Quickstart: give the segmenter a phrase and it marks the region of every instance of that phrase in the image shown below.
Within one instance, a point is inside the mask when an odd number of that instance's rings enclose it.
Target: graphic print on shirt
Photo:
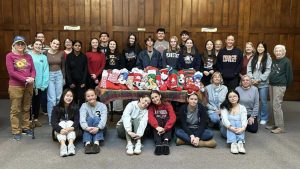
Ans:
[[[21,71],[26,69],[29,65],[29,64],[26,59],[22,58],[23,59],[18,59],[14,60],[14,66],[16,69],[17,70]]]
[[[161,54],[165,49],[167,49],[164,45],[160,44],[159,44],[155,47],[157,51],[158,50]]]
[[[125,53],[126,60],[128,60],[128,61],[136,59],[136,55],[133,51],[129,53]]]
[[[165,110],[155,110],[154,114],[156,118],[165,119],[168,117],[168,112]]]
[[[166,58],[179,58],[179,54],[175,53],[166,53]]]
[[[278,74],[279,74],[281,69],[279,64],[275,63],[277,64],[273,64],[272,66],[272,70],[275,70],[273,71],[277,73]]]
[[[194,59],[192,55],[186,55],[184,58],[185,65],[186,64],[191,64],[192,63]]]
[[[223,55],[223,62],[237,62],[237,57],[239,56],[235,55]]]
[[[108,56],[109,64],[109,65],[114,66],[116,65],[118,58],[114,55],[110,55]]]
[[[213,58],[207,58],[206,63],[204,63],[204,68],[208,69],[212,69],[213,67]]]

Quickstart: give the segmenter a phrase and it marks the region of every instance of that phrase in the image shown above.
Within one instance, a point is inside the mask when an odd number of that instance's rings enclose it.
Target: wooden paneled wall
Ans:
[[[150,35],[155,37],[155,32],[158,27],[164,27],[167,31],[166,39],[173,35],[178,35],[184,29],[190,31],[192,37],[200,50],[203,50],[205,41],[209,39],[225,39],[226,35],[231,34],[235,35],[236,43],[240,48],[244,47],[245,42],[251,41],[255,44],[260,41],[265,41],[268,45],[269,52],[273,55],[273,49],[276,44],[284,44],[287,48],[287,56],[292,60],[294,75],[294,84],[288,89],[285,100],[300,100],[300,62],[295,62],[300,56],[300,1],[292,0],[0,0],[0,81],[0,98],[7,98],[7,89],[8,77],[5,65],[5,55],[11,48],[12,39],[16,35],[22,35],[26,37],[28,43],[32,43],[36,32],[44,32],[46,37],[46,43],[50,42],[52,38],[58,38],[62,41],[67,37],[80,40],[84,43],[83,50],[85,50],[89,42],[92,37],[98,37],[101,31],[105,31],[109,32],[111,38],[117,41],[119,49],[123,48],[129,33],[135,33],[142,47],[144,45],[144,38]],[[77,31],[67,31],[63,29],[63,25],[78,25],[82,28]],[[215,33],[211,33],[201,32],[201,27],[215,27],[219,30]],[[136,28],[145,28],[145,32],[138,32]]]

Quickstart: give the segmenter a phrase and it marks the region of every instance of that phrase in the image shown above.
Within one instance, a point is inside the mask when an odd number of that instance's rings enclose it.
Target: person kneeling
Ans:
[[[180,113],[181,129],[177,129],[175,133],[177,137],[176,144],[177,145],[186,144],[190,144],[194,146],[195,147],[208,147],[212,148],[216,147],[216,142],[213,138],[213,133],[211,130],[207,129],[207,124],[208,118],[207,109],[200,103],[198,103],[198,98],[197,93],[193,92],[187,95],[187,102],[188,104],[183,105],[180,110]]]
[[[74,143],[76,136],[76,132],[74,132],[79,130],[79,111],[78,106],[74,103],[72,91],[70,89],[66,89],[63,93],[57,106],[54,107],[52,112],[51,121],[51,126],[52,124],[54,134],[61,145],[60,148],[60,156],[63,157],[75,155],[75,148]],[[66,145],[66,141],[68,142],[68,146]]]
[[[80,124],[83,130],[83,141],[85,145],[85,153],[88,154],[96,154],[100,152],[100,142],[104,142],[104,132],[106,124],[107,118],[107,109],[106,105],[96,100],[97,98],[95,91],[92,89],[88,89],[85,94],[86,103],[83,103],[80,109]]]
[[[126,137],[127,143],[126,149],[127,149],[126,153],[129,155],[138,154],[140,154],[142,146],[141,142],[141,138],[144,134],[145,129],[147,125],[148,119],[148,112],[147,108],[151,102],[150,96],[149,95],[145,95],[141,97],[140,97],[139,101],[133,101],[128,104],[125,109],[122,116],[121,120],[118,122],[116,127],[118,135],[121,139]],[[135,147],[134,145],[133,145],[132,141],[136,141]]]

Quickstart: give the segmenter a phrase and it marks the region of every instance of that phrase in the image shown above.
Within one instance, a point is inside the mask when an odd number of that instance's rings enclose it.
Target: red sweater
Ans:
[[[165,126],[160,126],[161,127],[165,127],[163,128],[167,131],[171,129],[172,129],[173,125],[174,125],[176,120],[176,116],[172,106],[169,102],[165,102],[159,105],[155,105],[153,104],[149,107],[148,112],[148,121],[150,125],[154,128],[156,128],[159,126],[158,124],[157,118],[164,119],[168,118],[169,116],[169,119],[166,124]]]
[[[106,60],[105,55],[103,53],[99,52],[87,52],[86,54],[88,61],[88,70],[89,74],[95,74],[97,77],[102,74],[102,72],[105,66]]]

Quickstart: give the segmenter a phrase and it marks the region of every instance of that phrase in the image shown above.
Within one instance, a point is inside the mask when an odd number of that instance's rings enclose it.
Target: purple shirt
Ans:
[[[24,87],[26,82],[26,78],[29,77],[35,78],[36,73],[35,70],[32,58],[31,57],[29,54],[19,55],[12,52],[11,52],[6,55],[6,65],[9,76],[9,85],[16,86],[20,86]]]

